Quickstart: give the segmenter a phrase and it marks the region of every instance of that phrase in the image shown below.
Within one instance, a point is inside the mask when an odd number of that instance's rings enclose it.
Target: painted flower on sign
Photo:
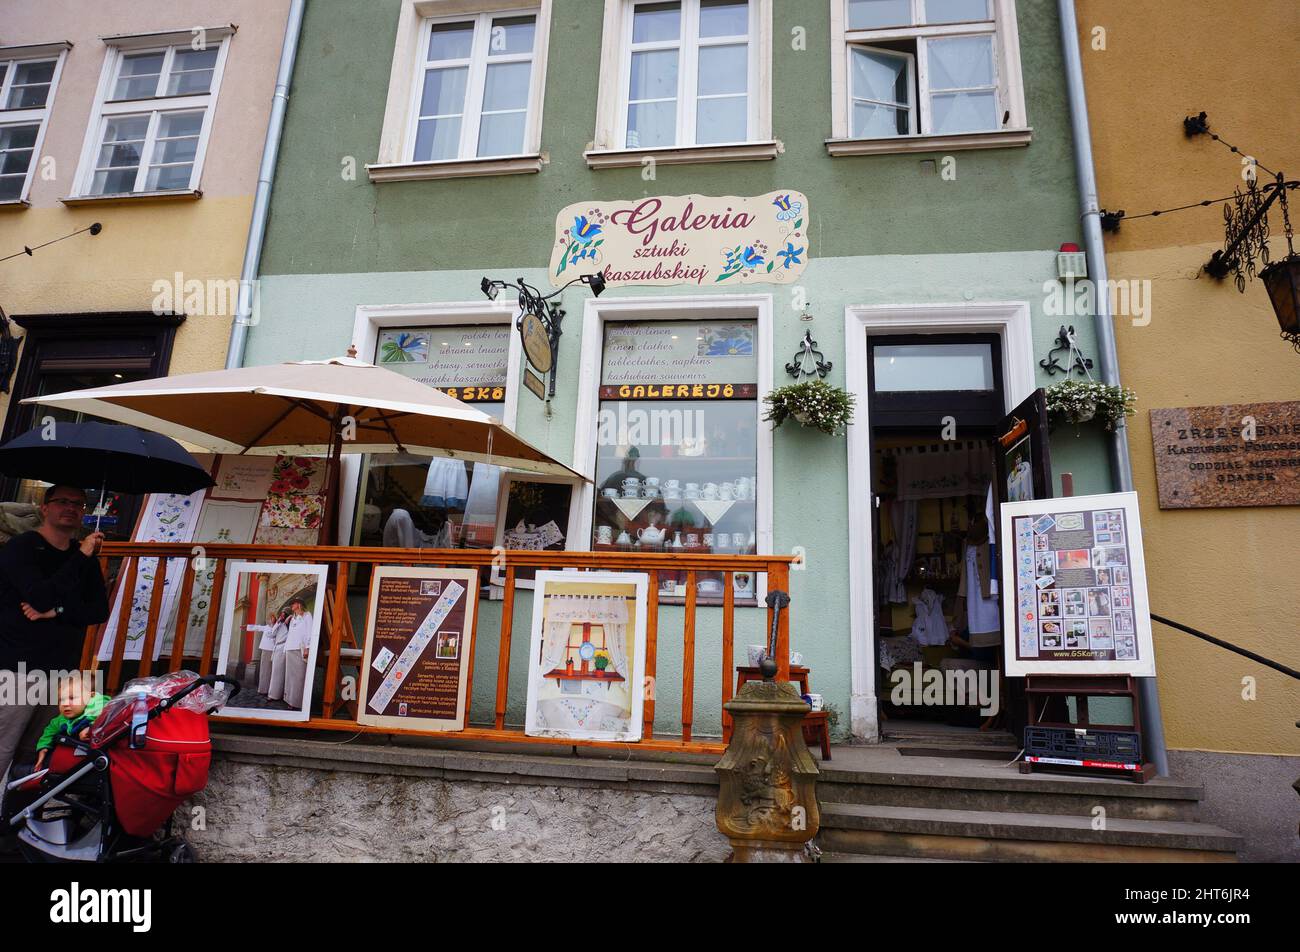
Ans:
[[[777,207],[778,211],[776,216],[778,221],[787,221],[797,218],[800,214],[802,210],[802,203],[798,201],[791,201],[791,195],[787,194],[783,196],[778,196],[772,203]]]
[[[586,215],[578,215],[574,217],[574,223],[562,240],[565,246],[555,274],[562,274],[569,266],[577,266],[579,262],[588,259],[594,262],[598,256],[598,250],[605,240],[601,237],[606,219],[603,213],[598,209],[590,209]]]
[[[794,265],[803,263],[799,257],[806,250],[802,247],[796,249],[792,242],[788,242],[786,249],[777,251],[777,256],[783,259],[783,268],[788,269]]]

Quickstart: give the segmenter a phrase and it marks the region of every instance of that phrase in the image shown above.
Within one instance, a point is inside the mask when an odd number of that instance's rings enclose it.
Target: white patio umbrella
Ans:
[[[330,529],[335,523],[337,463],[341,453],[400,453],[454,458],[536,473],[583,477],[518,436],[493,417],[417,381],[351,357],[194,373],[37,397],[23,401],[77,411],[158,432],[207,451],[226,454],[274,455],[281,453],[329,456],[331,461],[327,500]]]

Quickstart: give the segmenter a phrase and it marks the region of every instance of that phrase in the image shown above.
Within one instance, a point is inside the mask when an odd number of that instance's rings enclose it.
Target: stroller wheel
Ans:
[[[166,855],[166,861],[170,863],[193,863],[197,862],[197,856],[194,850],[189,843],[182,840],[170,848]]]

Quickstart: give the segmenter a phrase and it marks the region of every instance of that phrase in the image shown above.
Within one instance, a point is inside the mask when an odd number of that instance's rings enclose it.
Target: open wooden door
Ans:
[[[1053,479],[1051,466],[1045,391],[1041,387],[1004,417],[993,446],[997,461],[994,491],[998,503],[1049,498],[1053,496]],[[1023,738],[1028,715],[1024,678],[1004,678],[1002,702],[1008,714],[1007,727],[1017,739]],[[1015,598],[1014,585],[1003,582],[1000,589],[1002,598]],[[994,511],[994,522],[1000,537],[1000,512]],[[999,537],[999,547],[1006,542]]]

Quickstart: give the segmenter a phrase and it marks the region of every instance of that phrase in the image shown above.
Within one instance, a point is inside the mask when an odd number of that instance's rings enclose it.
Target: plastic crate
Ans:
[[[1131,731],[1026,726],[1024,744],[1026,756],[1093,762],[1097,761],[1138,765],[1142,763],[1140,739],[1138,733]]]

